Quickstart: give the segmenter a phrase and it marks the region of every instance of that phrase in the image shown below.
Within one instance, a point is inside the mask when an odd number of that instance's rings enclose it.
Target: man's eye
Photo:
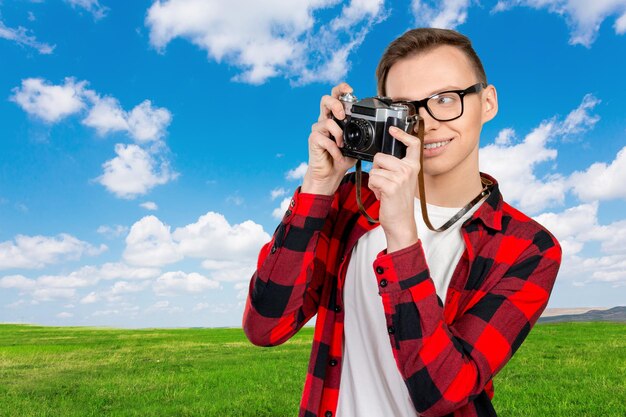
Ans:
[[[457,100],[457,98],[453,95],[441,95],[434,98],[437,105],[449,105],[454,104]]]

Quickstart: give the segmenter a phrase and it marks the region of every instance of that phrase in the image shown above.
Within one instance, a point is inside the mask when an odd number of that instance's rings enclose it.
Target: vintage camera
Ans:
[[[407,132],[412,132],[415,125],[419,121],[419,116],[415,114],[413,106],[400,103],[394,103],[390,98],[378,96],[359,100],[349,92],[340,96],[339,100],[342,102],[346,115],[343,120],[334,119],[343,130],[343,147],[340,148],[343,155],[366,161],[372,162],[375,154],[381,152],[402,158],[406,155],[406,145],[392,137],[389,132],[390,126],[395,126]]]

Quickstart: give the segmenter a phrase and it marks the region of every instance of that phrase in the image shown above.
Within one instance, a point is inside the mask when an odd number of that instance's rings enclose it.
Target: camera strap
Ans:
[[[418,123],[418,137],[421,143],[420,156],[420,170],[418,174],[418,188],[420,196],[420,203],[422,215],[424,222],[430,230],[438,232],[445,231],[457,221],[484,197],[491,193],[493,182],[481,176],[481,184],[484,186],[480,193],[451,218],[445,224],[438,228],[434,228],[428,217],[425,195],[424,177],[423,170],[424,165],[423,161],[424,125],[423,119],[420,117]],[[361,176],[362,172],[360,159],[358,159],[356,165],[356,197],[358,206],[360,211],[370,223],[379,223],[379,220],[372,218],[367,212],[362,203],[361,196]]]

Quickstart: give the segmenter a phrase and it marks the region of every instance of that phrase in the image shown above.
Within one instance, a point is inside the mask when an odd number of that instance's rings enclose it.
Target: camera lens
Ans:
[[[346,146],[355,150],[363,150],[369,148],[372,136],[372,129],[370,124],[366,120],[360,119],[352,118],[345,128],[344,133],[344,141]]]

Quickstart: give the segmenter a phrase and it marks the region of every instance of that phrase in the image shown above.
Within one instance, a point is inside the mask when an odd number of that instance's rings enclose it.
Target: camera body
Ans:
[[[402,158],[406,155],[406,145],[392,137],[389,132],[390,126],[395,126],[407,132],[412,132],[415,125],[419,119],[412,106],[400,103],[394,103],[390,98],[378,96],[359,100],[349,92],[340,96],[339,100],[342,102],[346,116],[343,120],[334,119],[343,130],[343,145],[340,149],[343,155],[361,160],[372,162],[375,154],[381,152]]]

